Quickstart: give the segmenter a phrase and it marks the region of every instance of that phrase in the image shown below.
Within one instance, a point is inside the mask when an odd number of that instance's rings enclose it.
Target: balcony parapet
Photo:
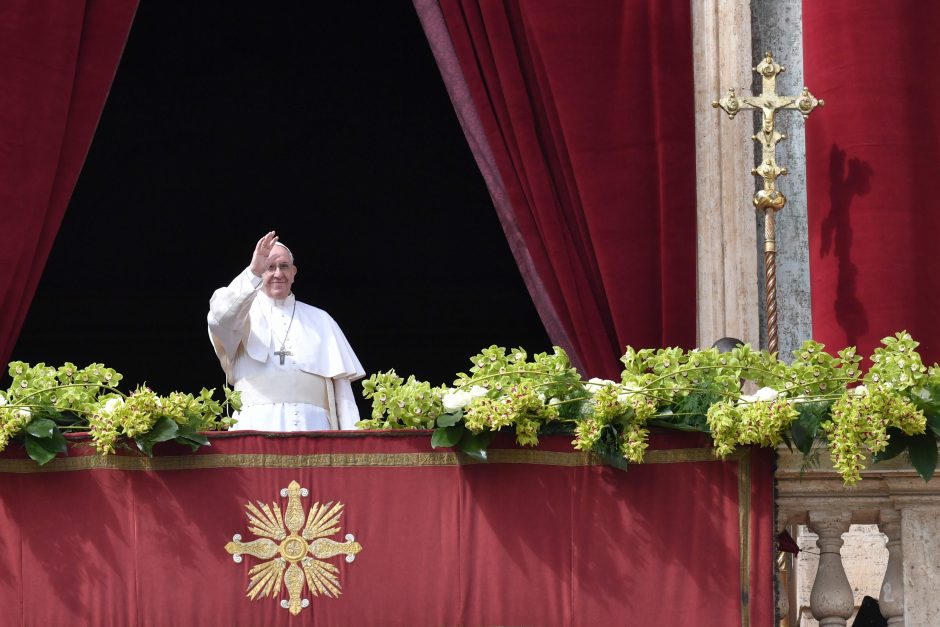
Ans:
[[[878,598],[881,612],[892,626],[940,624],[940,602],[935,591],[940,589],[940,478],[925,483],[903,455],[875,464],[867,459],[859,483],[847,487],[832,465],[828,450],[821,447],[813,450],[809,465],[800,452],[780,447],[775,475],[777,484],[777,531],[788,530],[802,547],[815,534],[820,559],[802,560],[784,559],[780,562],[788,572],[781,579],[787,589],[779,591],[779,607],[787,625],[844,625],[859,607],[861,597],[866,595]],[[842,549],[843,537],[851,525],[874,525],[852,531],[868,537],[862,541],[871,559],[855,559],[847,569]],[[863,589],[873,564],[884,564],[885,552],[887,556],[879,589]],[[816,622],[802,619],[800,615],[803,607],[809,607]],[[808,599],[805,593],[808,581],[814,582]]]

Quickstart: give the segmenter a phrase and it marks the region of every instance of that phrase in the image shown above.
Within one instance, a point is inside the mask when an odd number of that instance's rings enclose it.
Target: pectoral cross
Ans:
[[[724,99],[712,102],[713,107],[723,109],[732,119],[742,109],[754,109],[762,112],[762,123],[760,132],[751,137],[762,145],[762,158],[760,166],[751,170],[753,174],[763,177],[764,185],[754,196],[753,205],[765,214],[765,283],[768,333],[768,348],[771,353],[777,352],[778,343],[775,264],[776,249],[775,236],[775,213],[784,207],[787,198],[776,189],[776,177],[787,174],[787,169],[779,167],[775,160],[776,144],[787,137],[774,129],[776,111],[784,109],[798,109],[805,120],[815,107],[824,105],[824,100],[817,100],[805,86],[799,97],[781,96],[776,93],[776,76],[786,69],[774,61],[771,53],[767,52],[761,63],[753,70],[762,76],[762,92],[758,95],[739,99],[732,87]]]
[[[279,356],[280,365],[284,365],[286,356],[292,355],[292,352],[288,351],[283,345],[280,350],[274,352],[275,355]]]

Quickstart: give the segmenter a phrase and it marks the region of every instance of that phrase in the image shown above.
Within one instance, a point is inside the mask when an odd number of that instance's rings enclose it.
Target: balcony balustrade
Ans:
[[[804,550],[798,556],[781,555],[778,594],[778,610],[784,627],[849,626],[865,595],[879,599],[879,609],[889,625],[913,627],[940,625],[940,508],[940,478],[925,482],[902,456],[876,464],[867,463],[860,482],[848,488],[833,468],[827,450],[815,448],[808,464],[801,453],[783,447],[778,451],[777,482],[777,531],[787,530]]]

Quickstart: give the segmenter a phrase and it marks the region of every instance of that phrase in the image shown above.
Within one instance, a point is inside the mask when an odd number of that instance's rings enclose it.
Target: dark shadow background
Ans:
[[[482,179],[464,139],[413,7],[406,2],[296,3],[265,10],[243,3],[171,3],[142,1],[97,132],[12,359],[53,364],[102,362],[124,374],[125,392],[145,381],[160,393],[220,386],[224,378],[208,341],[205,320],[210,295],[247,265],[256,240],[267,230],[276,229],[298,258],[297,296],[328,311],[340,323],[368,373],[391,369],[439,384],[469,367],[468,357],[491,343],[543,351],[551,346],[520,277]]]

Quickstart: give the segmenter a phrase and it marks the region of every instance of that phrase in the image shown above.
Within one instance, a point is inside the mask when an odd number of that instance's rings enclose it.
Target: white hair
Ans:
[[[280,246],[284,248],[288,254],[292,265],[294,264],[294,256],[292,252],[286,245],[279,241],[277,241],[274,245]]]

